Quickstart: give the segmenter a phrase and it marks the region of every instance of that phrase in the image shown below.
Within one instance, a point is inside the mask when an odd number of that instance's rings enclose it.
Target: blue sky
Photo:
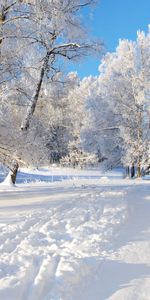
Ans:
[[[120,39],[126,38],[130,40],[136,40],[136,34],[138,29],[146,31],[150,22],[150,0],[101,0],[99,4],[93,12],[91,17],[88,21],[88,25],[92,35],[104,41],[105,46],[107,51],[114,51],[118,44],[118,40]],[[99,60],[93,57],[88,59],[80,64],[71,65],[69,69],[76,70],[81,78],[85,76],[92,75],[98,75],[98,70]],[[87,19],[87,12],[85,12],[85,16]]]

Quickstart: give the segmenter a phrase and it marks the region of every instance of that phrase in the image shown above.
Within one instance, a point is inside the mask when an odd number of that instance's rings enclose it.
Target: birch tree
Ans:
[[[138,176],[141,176],[141,167],[148,163],[149,157],[148,153],[150,136],[149,127],[149,102],[150,88],[149,81],[150,75],[149,71],[150,61],[150,54],[149,50],[150,36],[149,31],[146,35],[144,32],[138,32],[137,40],[134,42],[126,40],[120,41],[115,53],[109,54],[106,55],[100,67],[100,71],[103,77],[104,83],[104,89],[106,92],[108,100],[108,104],[113,108],[114,114],[118,115],[120,119],[119,123],[120,135],[122,139],[122,161],[128,165],[136,165],[138,170]]]
[[[50,156],[51,161],[59,162],[61,158],[69,154],[70,150],[70,143],[75,143],[77,148],[80,141],[80,136],[84,115],[86,114],[84,104],[84,100],[85,96],[81,93],[83,92],[82,83],[78,76],[76,72],[71,72],[64,77],[62,73],[57,76],[57,81],[51,83],[51,85],[43,85],[43,91],[39,100],[35,114],[35,116],[38,115],[47,129],[49,136],[47,143],[47,147],[49,148]]]
[[[40,41],[40,46],[42,46],[42,50],[44,53],[43,58],[43,62],[40,68],[39,78],[34,92],[32,98],[31,104],[28,109],[25,118],[22,123],[21,128],[23,130],[27,130],[29,126],[30,121],[35,109],[39,96],[41,88],[44,78],[45,74],[52,70],[54,71],[58,68],[56,66],[58,59],[64,58],[69,60],[76,59],[86,51],[86,55],[87,54],[91,45],[85,41],[85,33],[80,21],[79,14],[80,10],[87,6],[91,5],[93,1],[78,0],[70,1],[62,0],[64,1],[53,1],[55,2],[47,1],[41,6],[41,2],[39,7],[37,6],[36,8],[40,14],[40,29],[42,29],[44,34],[42,34],[42,41]],[[44,28],[41,28],[41,24],[44,20]],[[45,29],[49,29],[48,30],[45,35]],[[35,17],[39,17],[38,13]],[[45,15],[48,17],[45,19]]]
[[[70,0],[54,1],[48,0],[42,1],[10,1],[9,9],[7,8],[8,12],[5,20],[3,20],[3,32],[6,31],[4,38],[3,38],[6,42],[5,48],[7,48],[10,56],[13,47],[15,47],[15,52],[17,52],[20,69],[17,73],[17,77],[21,77],[26,86],[32,86],[29,96],[29,103],[26,115],[21,125],[21,130],[27,130],[29,126],[33,113],[34,113],[44,79],[47,75],[51,79],[59,67],[59,62],[62,62],[62,58],[67,60],[76,59],[81,55],[88,54],[92,46],[86,33],[80,17],[80,11],[94,3],[94,0]],[[12,47],[6,45],[10,42],[11,38],[13,40]],[[9,1],[4,1],[5,5]],[[10,30],[8,35],[8,29]]]
[[[100,74],[97,78],[90,77],[86,79],[87,83],[87,89],[88,93],[86,97],[87,107],[88,113],[84,128],[83,140],[85,141],[85,147],[90,150],[98,152],[100,156],[108,159],[109,165],[122,162],[124,165],[137,167],[137,176],[141,177],[141,173],[142,168],[147,168],[150,164],[149,148],[150,144],[150,128],[149,124],[150,116],[150,66],[150,32],[146,33],[138,32],[136,41],[120,40],[118,47],[114,53],[108,53],[104,56],[99,68]]]
[[[9,108],[13,106],[20,116],[21,128],[24,131],[28,130],[31,120],[34,128],[37,116],[33,120],[32,118],[39,99],[44,81],[52,81],[60,69],[60,65],[68,60],[77,59],[84,54],[88,55],[91,44],[82,22],[80,11],[86,7],[92,5],[94,1],[77,0],[49,1],[51,0],[39,1],[28,1],[2,0],[0,4],[0,67],[1,71],[0,76],[0,84],[1,94],[0,92],[1,108],[5,100]],[[13,142],[7,139],[6,147],[12,158],[16,157],[15,153],[17,148],[15,141],[17,137],[16,131],[11,135]],[[29,140],[32,145],[31,137],[34,135],[29,134],[30,137],[23,135],[22,140]],[[6,128],[9,133],[11,124],[8,122]],[[1,148],[3,153],[3,138],[1,138]],[[18,141],[21,138],[19,130],[18,132]],[[6,150],[5,152],[5,163],[6,161]],[[2,125],[1,129],[4,133],[3,127]],[[37,130],[33,128],[33,132]]]
[[[114,166],[120,162],[119,140],[118,131],[118,126],[117,117],[114,113],[110,105],[108,105],[108,101],[107,88],[105,91],[105,82],[103,76],[99,76],[94,78],[90,77],[86,79],[86,90],[88,93],[85,100],[86,104],[86,116],[84,120],[84,125],[82,129],[82,133],[81,133],[83,144],[85,149],[90,152],[94,152],[97,156],[99,162],[105,161],[108,168]]]

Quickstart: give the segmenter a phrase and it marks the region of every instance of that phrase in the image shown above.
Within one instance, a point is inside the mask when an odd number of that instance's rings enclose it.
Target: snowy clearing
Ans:
[[[11,300],[103,300],[107,299],[116,300],[150,300],[150,224],[149,219],[150,205],[149,180],[131,180],[123,179],[120,172],[110,172],[106,174],[102,174],[98,171],[50,170],[45,169],[34,172],[28,172],[36,182],[20,183],[14,187],[0,184],[0,299]],[[37,182],[37,177],[49,176],[57,175],[63,179],[63,175],[68,176],[63,180],[54,182],[54,177],[51,182]],[[20,172],[19,179],[24,174]],[[27,170],[23,172],[27,175]]]

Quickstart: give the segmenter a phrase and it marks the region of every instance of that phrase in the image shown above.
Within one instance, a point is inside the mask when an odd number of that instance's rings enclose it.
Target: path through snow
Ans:
[[[128,192],[132,194],[127,198],[128,202],[128,207],[130,211],[130,216],[127,222],[114,245],[114,249],[112,253],[108,258],[107,264],[105,264],[105,269],[103,273],[103,278],[101,278],[104,285],[105,285],[106,281],[110,289],[104,291],[102,299],[121,300],[119,299],[146,300],[150,300],[150,187],[140,185],[133,188]]]
[[[100,180],[80,180],[49,184],[20,185],[7,191],[1,185],[0,200],[0,299],[11,300],[103,300],[107,299],[116,300],[146,300],[150,299],[150,229],[149,218],[150,206],[149,183],[143,181],[135,183],[118,178],[113,180],[106,177]]]

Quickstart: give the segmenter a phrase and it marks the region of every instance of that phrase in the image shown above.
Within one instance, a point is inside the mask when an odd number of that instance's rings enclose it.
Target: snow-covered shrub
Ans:
[[[62,164],[60,165],[66,166],[79,167],[84,168],[82,167],[92,166],[98,163],[98,159],[96,155],[94,154],[89,153],[84,151],[82,151],[78,149],[74,149],[74,151],[70,152],[67,156],[63,157],[60,162]]]

